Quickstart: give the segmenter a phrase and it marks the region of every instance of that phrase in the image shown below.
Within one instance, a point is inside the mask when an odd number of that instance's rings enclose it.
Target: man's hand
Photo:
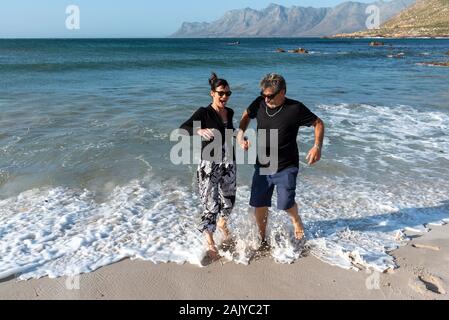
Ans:
[[[314,147],[310,150],[306,158],[310,166],[316,163],[321,160],[321,154],[323,142],[324,137],[325,129],[323,121],[319,118],[317,118],[313,125],[315,128],[315,143]]]
[[[250,141],[244,136],[244,132],[240,130],[237,136],[237,142],[241,147],[243,150],[248,151],[251,145]]]
[[[307,161],[310,166],[320,161],[321,157],[321,147],[318,146],[314,146],[309,152],[306,158]]]
[[[210,129],[199,129],[197,132],[198,135],[202,137],[208,141],[212,140],[214,138],[214,134],[212,130]]]
[[[250,141],[245,137],[245,132],[247,129],[251,120],[249,116],[248,111],[245,111],[242,116],[239,127],[240,129],[238,133],[236,138],[237,142],[243,150],[248,151],[251,145]]]

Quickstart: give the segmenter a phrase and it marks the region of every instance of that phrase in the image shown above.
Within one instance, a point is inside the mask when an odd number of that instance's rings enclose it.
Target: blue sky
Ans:
[[[289,6],[295,5],[319,7],[334,6],[345,1],[343,0],[324,0],[320,1],[304,0],[266,0],[224,0],[220,1],[196,0],[189,1],[173,0],[152,1],[147,0],[37,0],[0,0],[0,38],[45,37],[162,37],[167,36],[176,31],[184,21],[205,21],[209,22],[220,18],[227,10],[249,7],[256,9],[261,9],[273,3]],[[67,30],[65,23],[67,16],[65,12],[66,7],[71,4],[78,5],[81,13],[80,30]],[[360,2],[374,2],[371,0],[356,0]]]

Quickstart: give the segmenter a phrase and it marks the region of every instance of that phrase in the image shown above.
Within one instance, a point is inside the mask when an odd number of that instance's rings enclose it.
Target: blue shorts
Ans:
[[[295,202],[297,178],[299,169],[295,167],[285,169],[273,175],[260,175],[260,170],[257,166],[253,179],[251,193],[250,206],[258,208],[261,207],[272,207],[272,196],[274,191],[274,187],[276,186],[277,192],[277,208],[280,210],[288,210],[294,207]]]

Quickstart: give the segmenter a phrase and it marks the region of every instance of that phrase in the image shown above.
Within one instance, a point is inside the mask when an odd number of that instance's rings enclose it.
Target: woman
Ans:
[[[181,128],[187,130],[190,135],[197,134],[203,138],[202,151],[221,133],[222,140],[222,154],[212,159],[203,154],[197,172],[200,196],[203,209],[199,231],[205,234],[208,245],[208,256],[214,260],[219,258],[218,250],[213,237],[217,227],[223,232],[225,238],[229,238],[229,232],[227,226],[227,221],[235,204],[236,184],[236,166],[234,156],[229,156],[229,148],[233,141],[226,141],[226,130],[234,130],[233,121],[234,110],[226,107],[232,93],[229,85],[227,81],[223,79],[219,79],[214,72],[209,81],[211,88],[210,94],[212,98],[212,103],[207,107],[198,109],[190,119],[183,124]],[[194,129],[194,122],[201,122],[201,129]]]

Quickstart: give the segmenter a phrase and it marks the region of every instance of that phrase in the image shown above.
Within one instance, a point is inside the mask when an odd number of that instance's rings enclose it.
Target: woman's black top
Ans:
[[[197,110],[192,116],[189,120],[182,124],[180,128],[185,130],[192,136],[197,133],[195,132],[200,127],[194,128],[194,122],[201,122],[201,129],[215,129],[219,131],[221,135],[222,139],[222,143],[223,147],[225,143],[225,130],[235,130],[233,123],[234,110],[226,107],[227,113],[227,121],[226,126],[221,117],[210,104],[208,107],[203,107]],[[207,146],[214,141],[202,141],[202,152],[206,146]],[[231,145],[234,141],[230,141]],[[211,155],[213,157],[213,151]]]

